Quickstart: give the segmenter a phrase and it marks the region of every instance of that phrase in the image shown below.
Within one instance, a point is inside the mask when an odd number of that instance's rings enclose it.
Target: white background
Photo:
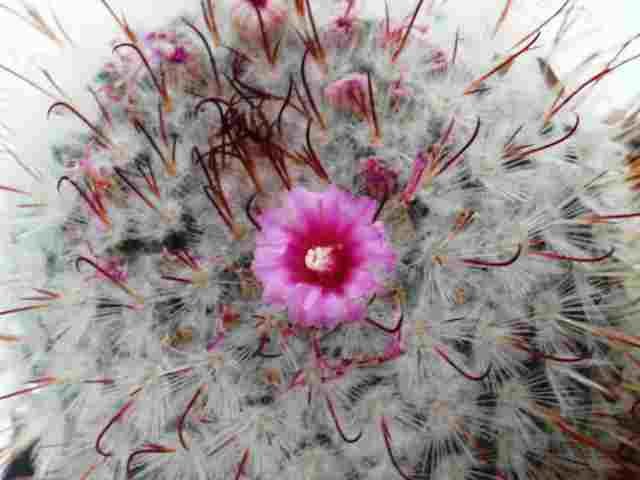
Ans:
[[[52,69],[59,67],[56,77],[65,86],[71,81],[79,85],[96,69],[93,64],[110,53],[106,43],[117,31],[114,23],[97,0],[31,0],[32,5],[40,7],[49,19],[50,8],[54,9],[69,34],[85,49],[96,48],[100,53],[93,56],[83,56],[75,63],[60,60],[59,54],[68,56],[68,52],[52,49],[42,36],[5,11],[0,10],[0,63],[32,76],[37,73],[36,65],[43,63]],[[584,35],[579,36],[572,48],[557,57],[558,68],[575,64],[593,50],[610,48],[634,34],[640,32],[640,0],[582,0],[581,4],[589,11],[584,16]],[[16,131],[16,138],[29,141],[41,134],[34,125],[43,125],[33,120],[34,110],[41,116],[50,101],[0,71],[0,123],[10,119],[13,125],[24,126],[24,130]],[[190,0],[111,0],[111,4],[119,11],[124,7],[131,25],[162,25],[167,12],[175,13],[176,4],[190,4]],[[607,81],[605,98],[611,106],[623,104],[640,91],[640,61],[625,67]],[[531,17],[512,19],[522,25],[536,26],[535,19],[541,19],[561,4],[561,0],[520,0],[520,4],[530,7]],[[448,0],[457,9],[462,9],[467,17],[474,15],[476,9],[495,0]],[[12,165],[4,160],[0,160],[0,184],[9,182],[14,173]],[[368,9],[383,11],[384,0],[362,0]],[[0,395],[10,390],[10,377],[0,375]],[[391,8],[412,6],[413,2],[409,0],[390,0]],[[21,10],[21,0],[4,0],[5,5]],[[9,404],[0,404],[0,431],[3,427],[2,412]],[[42,109],[33,110],[29,102],[42,102]],[[0,291],[0,310],[11,307],[5,304]],[[640,47],[629,49],[628,54],[639,53]],[[4,193],[0,191],[0,207],[2,206]],[[0,247],[0,265],[2,265],[2,250]],[[0,317],[0,333],[2,333],[2,320]],[[320,3],[330,0],[316,0]]]

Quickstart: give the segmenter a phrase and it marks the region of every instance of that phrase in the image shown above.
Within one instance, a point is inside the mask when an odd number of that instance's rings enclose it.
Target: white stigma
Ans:
[[[318,272],[325,272],[331,269],[333,264],[333,247],[316,247],[308,250],[305,257],[305,266],[311,270]]]

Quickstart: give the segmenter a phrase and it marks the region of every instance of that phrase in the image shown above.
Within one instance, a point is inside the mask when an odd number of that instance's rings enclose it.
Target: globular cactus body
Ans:
[[[84,112],[58,88],[49,111],[53,130],[60,114],[78,121],[78,133],[52,144],[52,170],[43,173],[14,157],[35,186],[1,185],[20,212],[12,223],[14,239],[37,239],[6,282],[17,302],[0,312],[2,322],[19,321],[23,329],[0,336],[21,360],[21,388],[3,393],[0,400],[26,403],[8,459],[36,440],[34,478],[329,479],[501,479],[548,478],[596,472],[609,478],[637,474],[638,366],[640,362],[632,228],[637,211],[633,115],[620,114],[607,124],[591,121],[588,109],[572,109],[577,101],[605,77],[636,58],[620,52],[601,69],[571,87],[563,83],[544,59],[534,59],[551,23],[568,13],[568,1],[498,56],[490,36],[458,31],[445,6],[419,0],[405,18],[363,16],[355,0],[331,3],[275,0],[202,1],[198,16],[186,15],[158,31],[139,32],[104,2],[122,30],[111,59],[89,84],[96,111]],[[509,18],[511,0],[496,19],[495,35]]]

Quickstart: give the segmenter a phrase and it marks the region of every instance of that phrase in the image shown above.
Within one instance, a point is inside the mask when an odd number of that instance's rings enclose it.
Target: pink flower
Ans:
[[[299,325],[309,327],[333,328],[340,323],[360,320],[365,316],[367,302],[373,294],[381,291],[383,274],[392,272],[395,264],[395,254],[385,239],[383,223],[374,220],[378,204],[370,198],[357,197],[332,185],[323,192],[312,192],[298,187],[285,194],[283,207],[267,210],[258,219],[261,229],[257,236],[253,271],[264,287],[263,301],[288,308],[289,320]]]

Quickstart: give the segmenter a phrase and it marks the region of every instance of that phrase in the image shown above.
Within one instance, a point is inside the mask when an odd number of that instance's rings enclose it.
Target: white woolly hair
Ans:
[[[428,471],[431,478],[467,479],[480,456],[469,439],[496,441],[497,467],[511,467],[511,478],[526,475],[525,456],[542,458],[557,434],[545,431],[558,418],[544,409],[549,406],[589,427],[588,410],[581,388],[609,395],[609,388],[582,371],[613,365],[605,350],[623,336],[608,330],[618,319],[632,330],[637,308],[617,290],[598,282],[599,275],[632,276],[628,268],[593,266],[614,235],[623,259],[638,259],[622,238],[623,226],[594,226],[587,236],[579,217],[592,212],[616,214],[638,203],[626,187],[625,147],[610,137],[614,127],[587,120],[574,138],[580,117],[562,111],[552,129],[534,127],[556,95],[541,71],[565,45],[566,37],[508,65],[508,83],[489,77],[490,101],[460,94],[471,77],[508,57],[507,51],[536,24],[525,1],[506,3],[513,10],[503,28],[492,34],[506,2],[427,0],[416,22],[430,23],[429,43],[453,46],[457,32],[442,19],[444,9],[455,12],[465,39],[455,70],[434,76],[422,37],[406,46],[402,60],[415,66],[406,79],[419,100],[397,120],[389,121],[391,107],[381,107],[386,144],[378,150],[405,182],[426,142],[436,143],[435,123],[459,113],[453,146],[472,136],[473,152],[464,162],[469,171],[442,171],[414,193],[416,203],[428,206],[430,217],[393,242],[399,257],[408,260],[398,267],[398,292],[368,302],[368,325],[345,325],[316,339],[314,330],[287,342],[292,326],[240,286],[252,240],[232,239],[201,194],[201,185],[186,168],[176,177],[163,175],[157,205],[133,194],[114,209],[109,236],[77,210],[77,195],[55,188],[60,173],[50,168],[51,144],[68,143],[79,130],[78,117],[46,114],[52,95],[71,98],[80,110],[95,111],[96,104],[85,88],[110,58],[113,38],[126,41],[105,4],[98,1],[83,9],[83,22],[78,22],[75,2],[59,0],[45,20],[64,42],[63,47],[25,24],[38,18],[24,1],[0,10],[25,26],[17,46],[33,42],[34,55],[18,56],[5,72],[5,129],[0,138],[0,161],[17,165],[0,183],[38,189],[53,204],[38,217],[24,220],[32,234],[7,239],[43,252],[13,259],[0,283],[11,305],[24,298],[24,289],[52,284],[63,293],[46,309],[46,321],[29,311],[20,330],[2,329],[2,335],[27,333],[25,352],[12,345],[6,360],[17,364],[0,395],[15,391],[35,376],[60,373],[47,394],[13,398],[0,407],[17,411],[22,443],[39,438],[38,473],[53,470],[77,477],[93,467],[86,459],[95,450],[122,466],[141,466],[161,478],[240,478],[246,462],[248,477],[269,478],[284,469],[292,478],[321,479],[350,473],[347,455],[357,460],[356,472],[383,479],[403,472],[394,456]],[[104,255],[126,238],[159,246],[190,209],[204,239],[193,258],[184,246],[183,258],[164,245],[125,266],[126,285],[101,271],[79,268],[92,263],[82,243]],[[330,147],[339,152],[326,168],[340,186],[353,184],[355,146],[367,145],[367,130],[342,113],[325,109],[341,134]],[[199,11],[199,1],[118,3],[111,1],[117,14],[126,6],[126,20],[138,34]],[[547,151],[513,174],[503,156],[510,133],[526,124],[518,139],[522,147],[544,145],[570,131],[562,148]],[[116,147],[125,145],[129,159],[149,147],[126,127],[111,131]],[[344,443],[339,452],[316,448],[304,423],[328,437],[340,435]],[[383,83],[396,79],[385,55],[364,59]],[[179,117],[170,127],[184,129],[195,146],[206,143],[207,131]],[[233,210],[242,208],[248,182],[232,178],[220,184],[238,196],[231,200]],[[599,69],[597,63],[562,74],[558,82],[576,85]],[[385,2],[359,0],[355,8],[368,18],[383,19]],[[344,1],[325,1],[314,12],[318,25],[325,25]],[[249,73],[260,87],[281,94],[283,80],[254,71]],[[359,67],[350,58],[331,67],[331,80],[343,78]],[[53,243],[46,229],[64,224],[70,232],[68,244]],[[279,348],[283,353],[268,355],[257,332],[259,321],[271,328],[268,349]],[[170,453],[139,446],[147,441],[176,445],[174,423],[181,446]],[[415,2],[389,2],[396,20],[415,10]],[[193,350],[177,348],[176,324],[194,341]],[[99,390],[82,389],[82,383],[95,383],[96,371],[112,379]],[[297,70],[299,58],[283,58],[280,73]],[[278,381],[268,382],[270,361],[279,357]],[[139,97],[144,108],[157,105],[156,91]],[[376,361],[401,349],[402,356],[377,368]],[[292,144],[303,138],[303,130],[291,120]],[[191,111],[193,99],[178,98],[178,112]],[[460,220],[470,205],[481,213],[468,222]],[[318,70],[309,67],[312,86],[323,84]],[[597,96],[582,102],[577,113],[588,112]],[[424,279],[411,283],[415,267],[423,266]],[[383,383],[382,376],[398,381],[392,394]],[[588,356],[570,343],[579,337],[589,351]],[[191,406],[201,421],[184,424]],[[225,339],[216,351],[206,340],[212,337]],[[219,318],[238,314],[232,329]],[[543,2],[546,19],[558,2]],[[414,290],[400,300],[403,280]],[[18,76],[34,80],[38,86],[28,89]],[[535,345],[519,346],[535,330]],[[526,372],[531,359],[546,367]],[[236,39],[225,20],[221,34]],[[529,251],[537,240],[549,251]],[[30,411],[14,410],[25,397]],[[226,447],[234,442],[247,447],[241,452]],[[373,32],[362,43],[376,48]],[[96,162],[109,162],[108,154],[97,153]],[[228,0],[218,14],[228,19]],[[85,278],[111,280],[86,285]],[[613,191],[615,202],[599,192]]]

